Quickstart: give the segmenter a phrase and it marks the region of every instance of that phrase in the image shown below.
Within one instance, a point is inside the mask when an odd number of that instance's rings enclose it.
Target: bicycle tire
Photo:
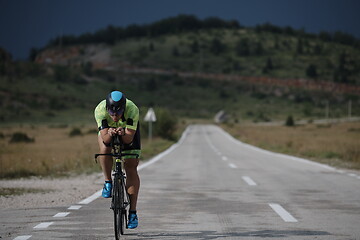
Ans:
[[[122,219],[121,221],[122,216],[121,205],[120,206],[121,200],[121,195],[120,191],[121,187],[120,179],[117,177],[114,178],[113,191],[113,197],[112,199],[113,203],[114,219],[114,224],[115,236],[116,240],[119,240],[121,235],[123,234],[122,225]]]
[[[126,217],[125,200],[125,193],[124,189],[125,187],[123,181],[120,181],[120,205],[120,231],[122,236],[124,234],[124,230],[126,222]]]

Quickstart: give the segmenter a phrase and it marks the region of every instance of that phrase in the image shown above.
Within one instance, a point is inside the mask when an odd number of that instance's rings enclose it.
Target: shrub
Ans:
[[[174,134],[176,130],[177,120],[177,118],[166,109],[160,108],[155,110],[156,114],[157,120],[155,127],[155,133],[161,137],[165,139],[174,140],[175,137]]]
[[[10,140],[10,143],[12,143],[24,142],[28,143],[36,141],[33,139],[35,138],[31,138],[27,136],[27,134],[19,132],[14,132]]]
[[[291,126],[295,126],[295,124],[292,116],[290,116],[292,115],[288,116],[286,120],[285,125],[291,127]]]
[[[69,134],[70,137],[79,136],[83,135],[82,134],[81,130],[78,128],[73,128]]]

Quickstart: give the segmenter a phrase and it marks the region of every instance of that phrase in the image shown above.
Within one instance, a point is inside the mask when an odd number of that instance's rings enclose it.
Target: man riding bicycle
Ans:
[[[139,123],[139,109],[131,100],[127,99],[123,93],[119,91],[114,91],[109,93],[105,100],[101,101],[96,107],[94,112],[99,131],[98,138],[98,142],[101,154],[110,154],[112,149],[111,145],[112,139],[115,135],[120,135],[124,145],[124,153],[134,153],[140,156],[141,152],[140,132]],[[138,194],[140,185],[140,181],[137,169],[139,159],[132,156],[125,157],[124,167],[127,175],[126,188],[130,198],[130,204],[128,228],[132,229],[138,227],[138,219],[136,209]],[[111,174],[113,163],[113,158],[110,156],[101,156],[99,160],[104,175],[105,181],[102,193],[103,198],[107,198],[111,197],[112,187],[112,181]]]

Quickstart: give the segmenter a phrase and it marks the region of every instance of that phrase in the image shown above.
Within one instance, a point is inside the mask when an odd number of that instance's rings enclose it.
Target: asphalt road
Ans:
[[[223,239],[342,239],[360,239],[360,174],[356,172],[342,171],[305,160],[268,152],[236,141],[218,127],[210,125],[195,125],[189,127],[178,144],[140,168],[141,188],[138,205],[139,227],[134,230],[127,230],[123,239],[167,239],[198,239],[202,240]],[[1,213],[2,220],[7,226],[12,225],[17,234],[8,239],[113,239],[113,220],[109,199],[98,198],[99,191],[94,197],[64,208],[45,208]]]

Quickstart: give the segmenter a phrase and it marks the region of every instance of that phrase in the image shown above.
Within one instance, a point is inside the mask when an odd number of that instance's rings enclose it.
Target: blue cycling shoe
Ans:
[[[106,198],[110,198],[111,197],[112,187],[112,183],[110,182],[105,182],[102,193],[102,197]]]
[[[129,219],[127,227],[130,229],[133,229],[137,227],[138,225],[138,218],[136,213],[129,213],[129,217],[128,217]]]

